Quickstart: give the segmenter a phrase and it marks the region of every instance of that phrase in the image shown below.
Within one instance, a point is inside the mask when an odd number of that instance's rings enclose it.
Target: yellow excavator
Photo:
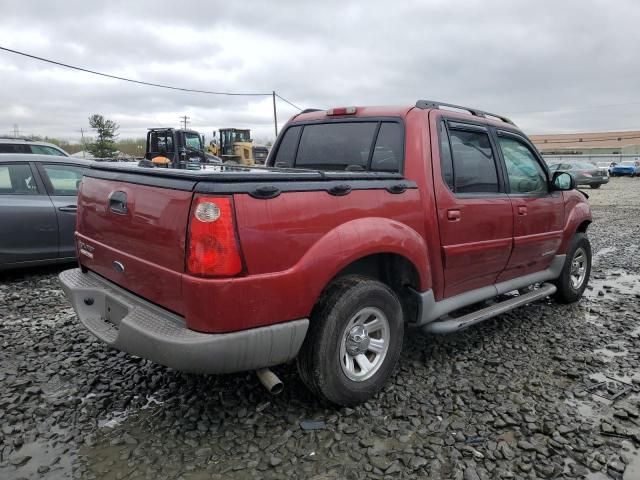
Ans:
[[[248,166],[255,165],[255,161],[250,130],[246,129],[225,128],[218,131],[218,138],[216,138],[216,131],[213,132],[213,140],[209,143],[208,152],[222,159],[223,163],[233,165],[246,165]]]

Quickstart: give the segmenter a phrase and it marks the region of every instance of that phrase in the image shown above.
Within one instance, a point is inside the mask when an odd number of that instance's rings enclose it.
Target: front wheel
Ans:
[[[592,189],[596,189],[600,188],[602,184],[591,184],[590,187]]]
[[[402,346],[404,325],[401,305],[395,293],[383,283],[363,276],[348,276],[337,280],[328,288],[311,315],[309,330],[297,359],[298,371],[303,381],[311,391],[322,398],[338,405],[346,406],[353,405],[366,401],[380,389],[391,375],[398,361]]]
[[[589,239],[585,233],[579,232],[575,234],[568,252],[564,267],[559,277],[553,282],[557,288],[554,298],[561,303],[573,303],[579,300],[587,286],[590,274],[592,262],[592,253]]]

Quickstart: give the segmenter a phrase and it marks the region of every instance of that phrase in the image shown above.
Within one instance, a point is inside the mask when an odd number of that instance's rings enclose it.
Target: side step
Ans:
[[[446,334],[460,331],[485,320],[546,297],[556,292],[556,286],[549,283],[544,283],[541,287],[528,293],[504,301],[470,313],[461,317],[453,319],[432,322],[425,325],[422,329],[426,332],[434,334]]]

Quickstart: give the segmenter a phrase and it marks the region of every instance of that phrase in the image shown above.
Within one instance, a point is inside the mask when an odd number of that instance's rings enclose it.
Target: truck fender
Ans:
[[[353,262],[374,254],[390,253],[399,255],[407,259],[418,271],[420,292],[431,288],[431,277],[426,244],[422,236],[406,224],[378,216],[353,220],[340,225],[326,233],[311,247],[293,268],[298,272],[300,280],[307,284],[309,296],[316,300],[323,290],[338,273]]]
[[[589,205],[585,202],[580,202],[572,205],[568,205],[564,208],[571,208],[566,218],[563,233],[563,239],[558,251],[559,255],[566,253],[571,241],[578,229],[585,221],[590,223],[592,219]]]

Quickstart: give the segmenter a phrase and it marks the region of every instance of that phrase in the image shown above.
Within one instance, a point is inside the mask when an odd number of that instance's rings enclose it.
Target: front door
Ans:
[[[550,183],[547,170],[531,145],[524,137],[512,132],[497,130],[497,141],[506,171],[507,186],[513,207],[514,221],[514,239],[513,250],[505,272],[499,277],[500,282],[543,270],[550,265],[563,239],[564,205],[562,193],[557,191],[550,191]]]
[[[53,260],[57,258],[58,243],[57,234],[58,228],[55,210],[51,200],[37,180],[28,161],[14,163],[0,163],[0,265],[5,266],[10,265],[17,266],[25,262],[44,260]]]
[[[487,127],[479,123],[471,123],[448,119],[440,119],[431,127],[439,130],[440,160],[434,159],[434,185],[442,250],[445,298],[470,290],[494,284],[497,278],[506,266],[511,253],[513,240],[513,217],[511,201],[505,191],[503,172],[498,163],[496,151]]]

